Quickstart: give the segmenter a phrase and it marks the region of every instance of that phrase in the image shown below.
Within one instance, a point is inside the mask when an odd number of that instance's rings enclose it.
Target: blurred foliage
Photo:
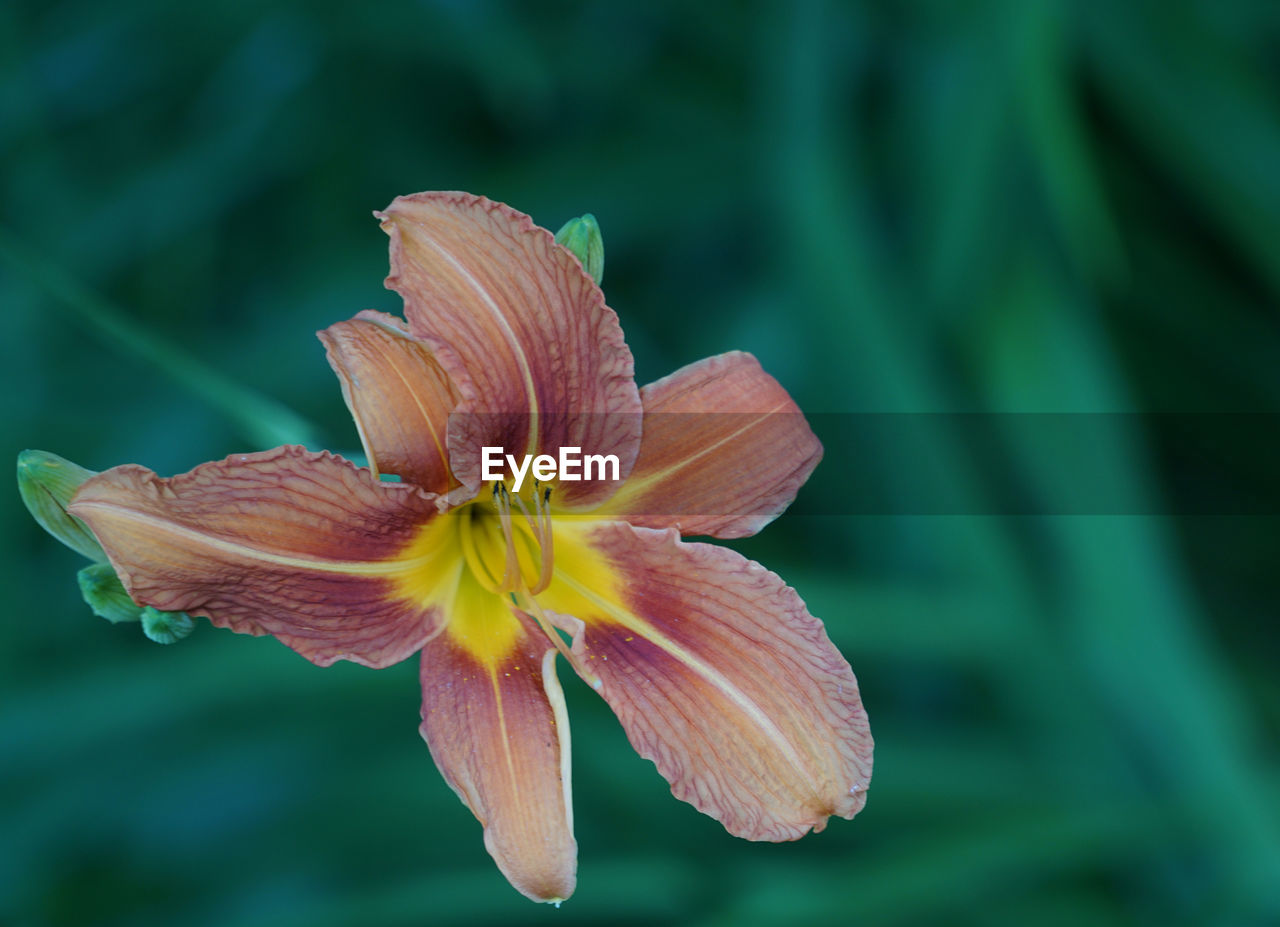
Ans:
[[[96,470],[132,460],[169,474],[318,425],[317,445],[351,450],[358,442],[313,332],[362,308],[400,309],[384,289],[385,241],[368,212],[416,189],[466,189],[514,204],[551,228],[591,210],[609,245],[608,298],[622,318],[642,382],[723,349],[751,349],[812,413],[1195,412],[1175,419],[1118,417],[1088,442],[1054,444],[990,416],[980,455],[951,415],[899,445],[867,444],[823,462],[827,490],[793,515],[739,546],[796,584],[858,672],[878,742],[868,809],[794,845],[750,845],[675,800],[591,691],[570,684],[581,888],[559,912],[531,905],[506,886],[482,848],[480,829],[440,779],[417,735],[416,667],[316,669],[277,644],[209,629],[168,649],[90,615],[75,587],[79,561],[31,522],[14,492],[0,495],[6,614],[0,629],[0,922],[9,925],[356,925],[564,923],[740,925],[1263,924],[1280,918],[1280,799],[1276,457],[1258,455],[1253,424],[1274,422],[1280,403],[1280,70],[1280,6],[1272,0],[676,3],[230,2],[193,6],[148,0],[10,0],[0,8],[0,405],[10,461],[22,447],[47,448]],[[1104,474],[1141,515],[1058,515],[1036,500],[1061,499],[1087,473]],[[850,514],[836,497],[849,478],[878,487],[884,513]],[[991,500],[1015,485],[1026,512],[996,515]]]

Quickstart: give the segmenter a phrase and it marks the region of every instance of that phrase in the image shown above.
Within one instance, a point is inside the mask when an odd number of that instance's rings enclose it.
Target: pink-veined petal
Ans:
[[[762,566],[717,545],[682,542],[674,530],[660,531],[614,522],[564,529],[556,539],[573,561],[567,570],[557,561],[556,581],[539,599],[574,636],[573,650],[586,673],[599,678],[598,690],[617,714],[637,752],[653,761],[676,795],[719,821],[734,835],[759,840],[790,840],[823,828],[830,815],[851,818],[863,807],[872,767],[872,739],[853,672],[794,590]]]
[[[451,468],[457,479],[473,490],[481,483],[481,447],[496,445],[519,460],[526,454],[558,455],[560,447],[580,447],[582,454],[616,455],[624,479],[638,453],[641,405],[634,381],[632,358],[615,315],[605,304],[601,292],[576,259],[526,215],[482,197],[457,192],[419,194],[397,198],[379,217],[391,240],[391,271],[386,284],[403,297],[410,332],[428,345],[462,397],[450,425]],[[611,480],[560,483],[555,492],[562,505],[582,505],[602,501],[617,487]]]
[[[344,398],[354,419],[373,472],[392,473],[431,492],[445,494],[451,487],[447,451],[448,416],[459,400],[448,378],[424,344],[413,339],[396,317],[366,310],[319,333],[330,363],[341,382]]]
[[[270,634],[320,666],[342,658],[380,668],[413,654],[440,627],[439,610],[417,606],[398,592],[398,579],[408,571],[434,569],[436,564],[403,562],[397,557],[436,513],[435,499],[412,486],[384,483],[336,456],[285,447],[261,453],[234,456],[165,480],[139,465],[116,466],[84,483],[69,509],[90,526],[132,597],[141,604],[208,617],[214,625],[249,634]]]
[[[424,646],[421,665],[423,737],[446,780],[484,827],[485,845],[510,883],[532,900],[558,902],[573,893],[576,876],[576,843],[573,836],[569,765],[570,741],[563,697],[554,669],[555,649],[533,622],[513,609],[507,599],[481,589],[468,574],[463,576],[452,606],[449,628]]]
[[[754,534],[784,511],[822,457],[822,447],[788,393],[749,353],[731,352],[695,362],[641,389],[644,412],[641,452],[629,478],[597,512],[603,517],[622,517],[633,525],[655,528],[677,527],[683,535],[711,535],[728,539]]]

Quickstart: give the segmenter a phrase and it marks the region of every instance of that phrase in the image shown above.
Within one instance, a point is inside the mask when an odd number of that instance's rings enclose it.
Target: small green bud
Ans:
[[[556,234],[555,241],[578,257],[584,269],[599,285],[602,279],[604,264],[604,252],[602,235],[597,221],[593,215],[588,213],[578,218],[569,220]]]
[[[162,612],[148,606],[142,609],[141,617],[143,633],[152,641],[162,644],[171,644],[188,636],[194,628],[194,620],[183,612]]]
[[[67,512],[67,506],[78,488],[95,473],[51,453],[35,450],[25,450],[19,454],[17,464],[17,482],[22,500],[33,517],[47,532],[64,544],[86,557],[99,563],[106,563],[107,559],[101,547],[89,529],[84,523]]]
[[[114,623],[128,622],[140,620],[142,608],[133,601],[110,565],[103,563],[88,566],[79,571],[77,577],[83,598],[96,615]]]

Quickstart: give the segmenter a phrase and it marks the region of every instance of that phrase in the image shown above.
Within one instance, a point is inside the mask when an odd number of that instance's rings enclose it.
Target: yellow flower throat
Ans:
[[[512,610],[513,606],[532,618],[562,653],[592,685],[595,678],[569,650],[547,613],[581,617],[599,613],[601,599],[614,600],[623,586],[618,575],[592,545],[589,535],[594,520],[551,514],[551,489],[541,483],[516,494],[497,481],[475,499],[432,519],[398,558],[406,567],[395,579],[396,595],[420,608],[439,609],[446,622],[444,633],[481,664],[494,668],[511,657],[525,632]]]
[[[553,643],[569,657],[564,644],[535,597],[545,593],[553,581],[555,548],[550,508],[551,488],[538,483],[515,495],[502,482],[495,482],[475,499],[432,520],[402,555],[407,570],[396,579],[397,593],[420,607],[440,609],[446,621],[445,634],[482,664],[494,666],[510,657],[524,631],[511,610],[513,605],[534,618]]]

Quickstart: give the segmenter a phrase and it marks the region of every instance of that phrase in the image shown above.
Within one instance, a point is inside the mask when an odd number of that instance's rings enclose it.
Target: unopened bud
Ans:
[[[599,226],[594,216],[589,213],[569,221],[556,233],[555,240],[578,258],[584,269],[598,285],[601,283],[604,266],[604,252],[602,236]]]
[[[142,608],[133,601],[109,563],[92,564],[79,571],[77,577],[83,598],[95,614],[114,623],[137,621],[141,618]]]
[[[143,632],[149,639],[157,643],[170,644],[187,637],[194,629],[194,620],[183,612],[162,612],[148,606],[142,609],[141,619]]]
[[[67,506],[78,488],[95,473],[51,453],[35,450],[25,450],[19,454],[17,464],[17,480],[21,498],[34,519],[50,534],[64,544],[86,557],[99,563],[106,563],[107,557],[90,530],[84,523],[67,512]]]

